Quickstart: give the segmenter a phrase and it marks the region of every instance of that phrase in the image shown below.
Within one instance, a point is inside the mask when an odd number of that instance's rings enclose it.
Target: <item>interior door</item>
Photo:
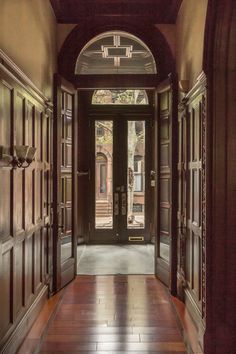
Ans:
[[[75,277],[76,273],[77,237],[77,226],[75,214],[76,209],[77,191],[76,177],[77,165],[76,156],[77,146],[76,133],[77,129],[76,112],[76,92],[72,86],[58,75],[55,75],[54,102],[53,153],[53,166],[54,170],[53,175],[54,186],[53,191],[53,224],[54,246],[54,272],[55,276],[54,283],[54,290],[58,290],[64,286]]]
[[[150,152],[151,146],[148,142],[150,133],[151,116],[135,115],[127,115],[123,113],[114,115],[100,115],[91,117],[92,142],[91,147],[92,148],[90,169],[91,173],[91,193],[90,198],[91,202],[90,221],[90,242],[97,243],[116,243],[139,242],[150,242],[150,222],[149,218],[150,198],[150,185],[149,181],[150,169]]]
[[[160,84],[157,91],[157,115],[156,128],[157,132],[156,136],[157,148],[157,229],[156,256],[156,274],[171,290],[173,294],[176,290],[176,282],[177,250],[176,233],[177,225],[176,221],[177,217],[177,192],[178,188],[177,183],[177,101],[175,96],[176,88],[174,79],[170,77]]]

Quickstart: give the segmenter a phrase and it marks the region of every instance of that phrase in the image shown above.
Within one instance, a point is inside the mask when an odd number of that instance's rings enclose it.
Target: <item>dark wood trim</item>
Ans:
[[[53,292],[56,292],[58,288],[58,284],[60,283],[60,273],[59,271],[60,267],[60,263],[58,259],[59,251],[58,232],[59,219],[58,218],[58,208],[57,201],[59,197],[60,190],[57,182],[59,178],[60,174],[60,167],[61,163],[58,160],[57,152],[61,149],[58,136],[60,134],[60,130],[57,123],[59,117],[61,113],[61,97],[59,88],[61,83],[60,78],[56,73],[54,76],[54,88],[53,99],[54,103],[53,118],[53,128],[52,132],[53,146],[53,223],[52,227],[53,233]]]
[[[207,219],[206,228],[207,235],[206,242],[206,328],[204,339],[204,349],[207,354],[235,353],[235,334],[236,312],[235,306],[236,290],[235,276],[236,272],[236,260],[235,256],[236,244],[235,232],[236,228],[235,175],[236,177],[235,164],[236,138],[235,134],[236,130],[236,77],[235,73],[236,61],[235,43],[236,33],[236,9],[234,0],[209,0],[206,23],[204,60],[203,64],[208,80],[207,92],[208,96],[207,121],[207,146],[208,152],[206,160],[206,177],[207,185],[206,196],[207,210],[206,215]]]
[[[47,300],[28,333],[24,338],[22,344],[18,350],[17,349],[17,354],[37,353],[40,347],[42,341],[45,336],[49,326],[55,317],[57,313],[58,308],[61,303],[65,291],[64,289],[51,297]]]
[[[17,326],[11,334],[11,335],[6,341],[4,345],[1,350],[1,354],[7,354],[16,353],[20,345],[38,316],[43,306],[46,302],[48,297],[48,287],[44,286],[41,290],[34,302],[32,304],[24,315],[23,317]]]
[[[74,276],[78,275],[77,274],[77,252],[78,236],[79,238],[78,231],[78,179],[77,175],[78,167],[78,92],[74,90],[73,103],[73,110],[72,117],[73,115],[72,130],[72,221],[73,225],[72,226],[73,240],[72,255],[74,259]]]
[[[177,221],[178,199],[178,171],[177,167],[178,161],[178,133],[177,135],[178,127],[178,85],[177,74],[172,74],[170,77],[171,82],[172,98],[172,113],[171,111],[172,117],[172,225],[171,258],[170,281],[170,290],[172,295],[177,295],[177,259],[178,255],[177,242]]]
[[[170,296],[170,301],[175,312],[176,320],[177,318],[177,323],[184,341],[187,351],[188,354],[203,354],[202,349],[199,344],[198,341],[198,335],[196,327],[186,307],[183,302],[182,302],[178,299],[176,297]]]
[[[154,74],[146,75],[134,75],[130,74],[125,75],[119,74],[121,75],[75,75],[74,84],[76,88],[82,90],[86,89],[113,88],[126,88],[133,89],[137,88],[148,89],[153,89],[157,86],[159,79],[159,75]]]

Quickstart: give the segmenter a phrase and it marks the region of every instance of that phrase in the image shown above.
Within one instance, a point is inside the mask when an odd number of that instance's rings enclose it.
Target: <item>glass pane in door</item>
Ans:
[[[127,229],[145,229],[145,121],[128,121],[128,152],[127,185],[127,194],[128,198],[127,213]]]
[[[113,229],[113,192],[112,188],[113,174],[113,121],[108,121],[96,120],[95,123],[95,195],[95,225],[96,229]]]

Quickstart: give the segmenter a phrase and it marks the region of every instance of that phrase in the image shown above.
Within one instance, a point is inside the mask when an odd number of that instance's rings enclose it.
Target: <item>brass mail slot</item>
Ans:
[[[130,236],[129,239],[130,242],[143,242],[144,241],[144,237],[142,236]]]

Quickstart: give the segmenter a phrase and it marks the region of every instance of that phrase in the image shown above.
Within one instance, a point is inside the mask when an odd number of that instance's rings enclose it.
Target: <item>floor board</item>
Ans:
[[[186,353],[184,344],[181,337],[167,292],[163,285],[153,275],[117,275],[115,276],[78,276],[65,290],[57,310],[48,326],[39,350],[40,354],[59,353],[114,353],[137,353],[182,354]]]

